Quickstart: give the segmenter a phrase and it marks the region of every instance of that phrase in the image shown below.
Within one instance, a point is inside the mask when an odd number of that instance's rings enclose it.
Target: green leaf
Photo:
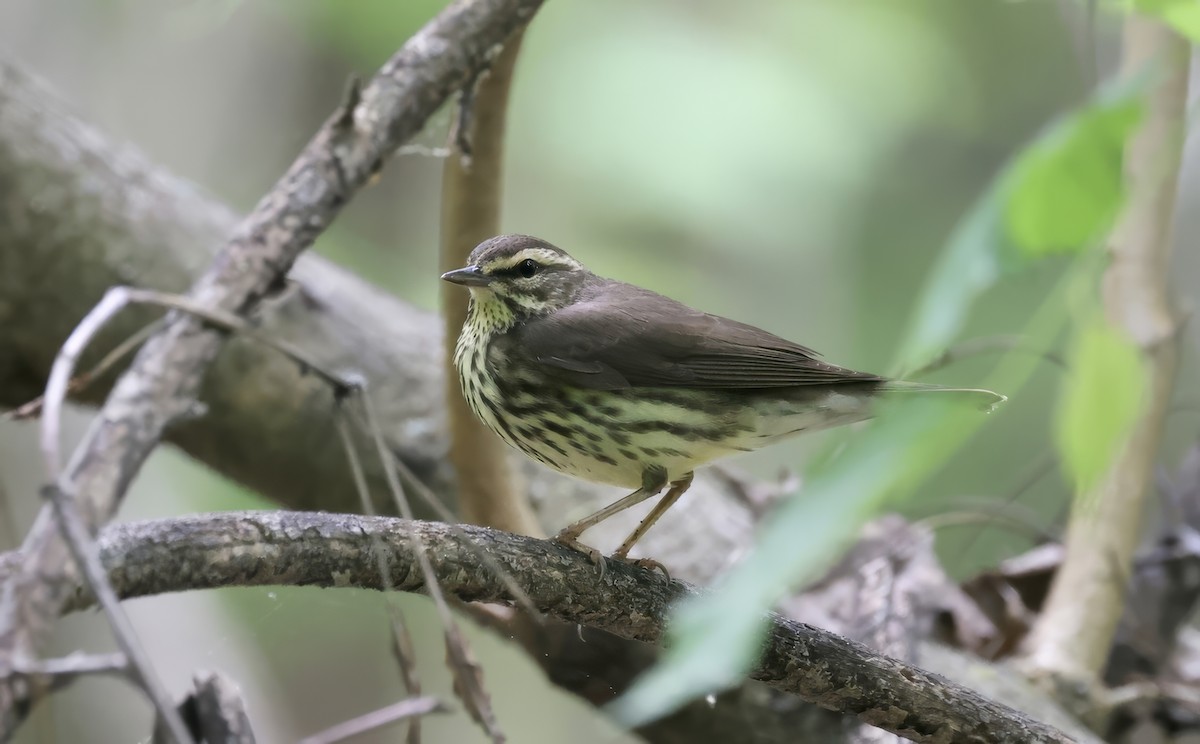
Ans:
[[[1084,325],[1080,330],[1070,357],[1056,422],[1056,442],[1063,463],[1079,494],[1088,493],[1107,470],[1118,447],[1128,435],[1142,404],[1147,383],[1146,371],[1136,345],[1125,335],[1101,319]]]
[[[1114,90],[1091,105],[1061,120],[1021,155],[1013,167],[1006,213],[1007,225],[1013,241],[1022,252],[1031,257],[1057,253],[1074,253],[1092,245],[1108,231],[1119,212],[1124,200],[1123,151],[1126,140],[1140,120],[1143,111],[1142,100],[1135,95],[1141,86],[1126,85],[1120,92]]]
[[[1171,26],[1194,43],[1200,43],[1200,0],[1133,0],[1133,6],[1137,11],[1157,17]]]
[[[909,370],[923,366],[947,348],[959,331],[975,298],[995,284],[1013,264],[1005,258],[1015,253],[1003,224],[1004,192],[1003,181],[999,179],[978,201],[956,228],[927,280],[898,356],[904,368]]]
[[[1125,140],[1140,119],[1142,108],[1138,95],[1144,88],[1142,77],[1106,88],[1089,105],[1051,125],[1004,169],[955,229],[927,281],[898,356],[903,370],[921,367],[952,343],[976,298],[1004,278],[1055,252],[1076,252],[1093,244],[1112,223],[1122,204],[1121,156]]]

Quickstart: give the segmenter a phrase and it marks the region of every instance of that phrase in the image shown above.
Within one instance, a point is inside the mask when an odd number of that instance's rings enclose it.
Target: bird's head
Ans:
[[[595,276],[563,250],[540,239],[523,235],[501,235],[482,242],[470,253],[468,266],[444,273],[441,279],[470,288],[476,309],[492,314],[499,313],[510,317],[514,322],[527,318],[551,313],[572,303],[586,284]]]

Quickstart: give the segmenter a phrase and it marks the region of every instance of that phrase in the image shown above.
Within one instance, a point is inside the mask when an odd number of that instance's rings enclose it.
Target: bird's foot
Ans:
[[[552,538],[553,541],[563,546],[584,554],[599,568],[600,578],[603,578],[606,572],[606,559],[602,553],[597,549],[579,542],[577,535],[571,534],[564,530]]]
[[[671,579],[671,575],[663,563],[651,558],[629,558],[628,554],[618,549],[610,558],[637,566],[650,571],[658,571],[662,573],[669,582]]]

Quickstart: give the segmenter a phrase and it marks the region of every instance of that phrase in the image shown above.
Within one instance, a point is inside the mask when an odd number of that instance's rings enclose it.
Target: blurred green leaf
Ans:
[[[1126,335],[1100,318],[1081,327],[1070,358],[1056,423],[1056,440],[1062,461],[1079,494],[1088,493],[1106,470],[1118,446],[1127,435],[1141,406],[1146,385],[1146,372],[1136,345]]]
[[[977,202],[955,229],[921,292],[906,338],[899,349],[898,356],[904,369],[914,369],[922,366],[945,350],[960,330],[970,306],[978,296],[996,283],[1015,263],[1006,257],[1015,255],[1016,251],[1009,240],[1003,221],[1005,183],[1002,175]]]
[[[1006,213],[1007,225],[1016,246],[1031,258],[1054,253],[1075,252],[1092,244],[1110,228],[1123,203],[1124,185],[1122,158],[1125,140],[1140,120],[1143,107],[1135,86],[1127,86],[1118,94],[1110,95],[1061,120],[1026,150],[1014,164]]]
[[[1005,168],[956,228],[924,288],[908,332],[898,354],[903,369],[919,368],[944,350],[959,332],[974,300],[1001,279],[1053,253],[1073,253],[1093,245],[1111,225],[1122,205],[1122,153],[1125,141],[1140,119],[1143,107],[1139,95],[1144,88],[1141,77],[1104,88],[1089,105],[1053,124],[1034,140]]]
[[[1133,0],[1133,8],[1140,12],[1157,17],[1170,25],[1177,31],[1195,43],[1200,43],[1200,0]]]

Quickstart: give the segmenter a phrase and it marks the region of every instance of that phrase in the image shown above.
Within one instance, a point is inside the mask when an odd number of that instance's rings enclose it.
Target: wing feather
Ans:
[[[709,388],[739,390],[884,381],[880,376],[858,372],[822,361],[814,351],[760,329],[736,321],[701,312],[650,291],[618,282],[607,282],[598,291],[555,313],[528,321],[513,331],[512,342],[520,346],[522,358],[533,360],[543,372],[578,386],[595,389],[617,389],[637,387]]]

